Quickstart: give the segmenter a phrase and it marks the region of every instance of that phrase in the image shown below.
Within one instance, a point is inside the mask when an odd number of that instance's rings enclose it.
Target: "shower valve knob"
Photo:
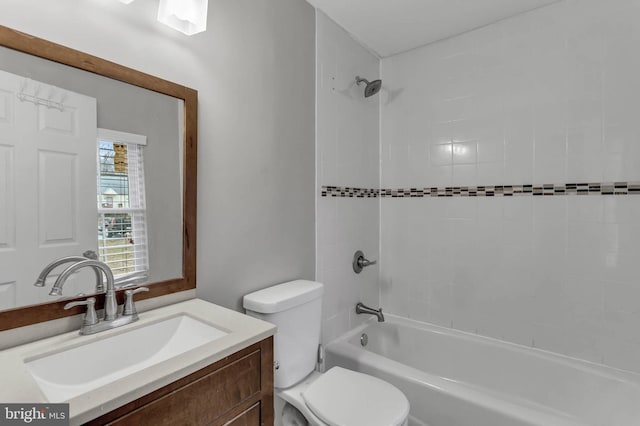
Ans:
[[[359,250],[354,254],[353,260],[353,264],[352,264],[354,272],[358,274],[359,273],[364,269],[362,268],[373,265],[377,263],[377,261],[371,261],[365,258],[363,252]]]

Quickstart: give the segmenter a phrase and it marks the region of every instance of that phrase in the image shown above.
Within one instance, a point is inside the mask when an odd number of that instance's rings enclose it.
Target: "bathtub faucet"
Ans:
[[[378,323],[379,322],[384,322],[384,316],[382,310],[382,308],[376,309],[371,308],[367,306],[360,302],[356,305],[356,314],[371,314],[377,316]]]

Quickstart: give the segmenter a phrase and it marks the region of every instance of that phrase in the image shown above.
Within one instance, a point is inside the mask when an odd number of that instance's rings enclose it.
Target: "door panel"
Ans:
[[[0,197],[10,201],[0,206],[0,305],[8,304],[11,292],[7,286],[14,286],[14,303],[21,305],[52,301],[48,292],[55,275],[47,283],[47,288],[34,287],[33,283],[44,266],[59,257],[82,254],[85,250],[97,250],[96,140],[97,128],[96,99],[4,72],[0,72],[0,180]],[[71,278],[64,288],[64,296],[73,296],[78,293],[93,293],[96,279],[92,271],[83,271]],[[19,99],[21,93],[29,95]]]
[[[14,150],[12,146],[4,145],[0,145],[0,250],[13,250],[15,247],[15,185],[13,181],[14,171]]]
[[[76,197],[77,191],[76,186],[77,182],[78,154],[54,152],[40,150],[38,154],[39,158],[38,171],[39,180],[38,184],[39,206],[38,212],[39,234],[38,239],[41,247],[59,244],[78,244],[76,209],[77,203]]]

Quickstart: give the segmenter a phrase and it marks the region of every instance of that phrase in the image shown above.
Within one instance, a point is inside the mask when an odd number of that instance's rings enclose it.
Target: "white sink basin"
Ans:
[[[148,367],[166,360],[229,334],[205,323],[183,314],[178,316],[127,331],[46,356],[27,361],[26,366],[50,403],[65,401]]]

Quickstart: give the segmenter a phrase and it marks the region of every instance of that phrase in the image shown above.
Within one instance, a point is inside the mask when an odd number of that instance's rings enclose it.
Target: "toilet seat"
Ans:
[[[398,426],[403,424],[409,413],[409,402],[403,393],[394,386],[380,379],[364,374],[334,366],[315,380],[301,393],[306,405],[317,417],[330,426]]]

